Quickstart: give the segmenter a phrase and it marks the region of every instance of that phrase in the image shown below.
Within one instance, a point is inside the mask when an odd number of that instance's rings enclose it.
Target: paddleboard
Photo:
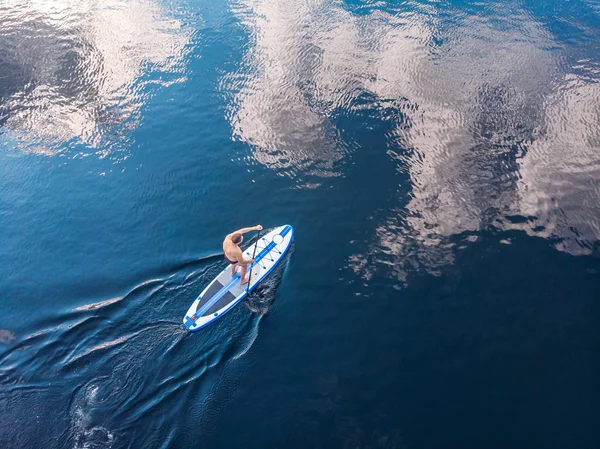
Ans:
[[[231,266],[227,266],[199,295],[187,312],[183,319],[183,323],[189,331],[194,332],[206,326],[221,317],[243,299],[268,275],[283,258],[293,241],[294,233],[292,225],[284,225],[274,229],[259,239],[243,252],[243,258],[250,259],[255,253],[254,264],[247,269],[252,271],[250,284],[240,284],[240,269],[238,268],[232,277],[231,272]]]

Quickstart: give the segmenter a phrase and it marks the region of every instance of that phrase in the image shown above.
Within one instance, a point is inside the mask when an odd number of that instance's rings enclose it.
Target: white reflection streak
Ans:
[[[328,56],[335,53],[335,46],[343,43],[336,39],[340,36],[353,42],[357,41],[356,28],[352,24],[352,16],[338,8],[331,9],[326,1],[301,2],[286,0],[270,1],[244,1],[233,4],[234,10],[251,31],[254,46],[247,54],[245,60],[245,73],[241,78],[241,88],[232,100],[229,115],[234,137],[250,144],[254,150],[254,157],[258,162],[275,169],[280,174],[296,177],[299,172],[320,177],[335,176],[334,164],[342,158],[345,151],[342,140],[337,139],[335,130],[329,119],[327,108],[332,102],[328,87],[337,88],[348,80],[336,76],[333,87],[322,80],[329,67],[333,70],[340,67],[338,60],[329,61]],[[237,83],[236,79],[229,78],[226,83]],[[318,104],[323,99],[328,104]],[[346,62],[352,64],[351,56]],[[340,33],[340,27],[344,27],[344,32]],[[328,21],[321,20],[327,15]],[[349,69],[346,74],[353,75]]]
[[[525,215],[538,217],[535,223],[520,227],[530,234],[545,237],[562,237],[562,241],[556,245],[558,249],[577,255],[591,254],[591,242],[600,240],[600,129],[597,124],[600,113],[600,85],[597,81],[591,82],[573,74],[567,74],[563,80],[563,84],[546,102],[545,116],[547,133],[541,138],[533,142],[524,158],[520,162],[521,180],[518,185],[518,198],[513,207]],[[541,225],[543,230],[535,229]],[[593,77],[598,78],[598,73]]]
[[[100,155],[105,155],[112,150],[103,140],[110,126],[124,126],[128,119],[134,119],[127,126],[136,126],[135,119],[145,99],[134,84],[147,65],[158,70],[177,71],[188,39],[179,21],[169,18],[163,9],[151,1],[139,0],[128,2],[119,0],[95,1],[55,0],[50,2],[43,0],[29,1],[13,0],[2,5],[3,11],[14,14],[16,33],[26,33],[20,48],[12,57],[25,66],[32,66],[35,87],[28,92],[18,92],[9,99],[8,107],[13,110],[5,126],[17,133],[24,133],[31,137],[45,139],[45,145],[35,146],[33,150],[51,155],[59,151],[48,147],[53,142],[64,142],[74,139],[91,147],[102,148]],[[76,67],[61,67],[61,62],[73,57],[75,52]]]
[[[480,140],[475,133],[480,115],[478,97],[483,90],[497,86],[510,88],[515,94],[500,110],[485,111],[493,117],[513,116],[512,122],[517,122],[522,111],[535,102],[540,90],[549,92],[556,69],[552,55],[541,48],[549,48],[551,43],[545,32],[525,18],[507,11],[514,21],[508,30],[500,30],[480,18],[468,18],[450,35],[452,39],[444,44],[444,52],[434,58],[424,47],[434,30],[414,24],[411,28],[412,51],[394,51],[398,48],[407,49],[406,38],[398,31],[389,33],[385,51],[380,55],[377,79],[371,89],[383,98],[407,98],[419,106],[419,114],[412,117],[414,127],[398,129],[397,136],[400,146],[413,149],[413,155],[402,159],[403,164],[408,162],[413,197],[405,207],[402,218],[393,217],[378,229],[379,243],[384,249],[384,258],[379,262],[390,263],[390,256],[397,263],[394,268],[399,280],[406,280],[407,272],[419,267],[435,275],[440,266],[453,262],[455,248],[445,240],[449,236],[467,231],[476,231],[490,221],[490,217],[483,217],[488,209],[502,210],[513,202],[516,195],[512,190],[497,191],[493,178],[479,186],[482,172],[492,170],[498,161],[472,151]],[[357,271],[370,276],[370,268],[365,264],[363,255],[352,258]],[[425,22],[424,18],[414,17],[414,23]],[[523,117],[523,122],[531,121],[532,117]]]

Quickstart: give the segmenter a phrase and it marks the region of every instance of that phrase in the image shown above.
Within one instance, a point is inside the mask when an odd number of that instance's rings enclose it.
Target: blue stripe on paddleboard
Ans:
[[[207,302],[203,307],[196,311],[196,312],[193,316],[197,318],[201,316],[207,310],[213,305],[228,292],[231,287],[240,279],[240,274],[236,273],[228,283]]]
[[[215,303],[225,295],[236,282],[236,281],[240,279],[240,274],[236,273],[233,278],[208,301],[201,309],[197,310],[193,317],[198,318],[205,312],[211,308]],[[274,242],[271,242],[263,249],[255,259],[255,264],[257,263],[269,253],[276,245]],[[251,270],[254,265],[253,263],[250,267]]]
[[[280,235],[283,237],[285,237],[289,232],[292,228],[290,225],[286,225],[286,227],[281,231]]]

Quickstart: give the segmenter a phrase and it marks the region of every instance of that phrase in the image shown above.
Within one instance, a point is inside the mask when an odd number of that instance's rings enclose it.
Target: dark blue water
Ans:
[[[597,448],[599,411],[600,185],[600,7],[599,1],[409,2],[254,0],[163,0],[50,1],[5,0],[0,3],[0,443],[1,448]],[[268,227],[289,223],[295,227],[295,250],[259,291],[212,326],[190,335],[180,321],[195,297],[224,266],[220,245],[226,232],[258,223]]]

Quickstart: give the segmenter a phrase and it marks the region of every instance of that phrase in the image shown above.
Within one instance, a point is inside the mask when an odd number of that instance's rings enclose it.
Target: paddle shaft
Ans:
[[[256,254],[256,250],[258,245],[258,243],[260,240],[261,234],[261,230],[259,230],[258,233],[258,237],[256,243],[254,247],[252,259],[254,260]],[[254,265],[254,261],[250,267],[250,270],[249,277],[247,285],[247,294],[249,293],[249,289],[251,281],[252,271]]]

